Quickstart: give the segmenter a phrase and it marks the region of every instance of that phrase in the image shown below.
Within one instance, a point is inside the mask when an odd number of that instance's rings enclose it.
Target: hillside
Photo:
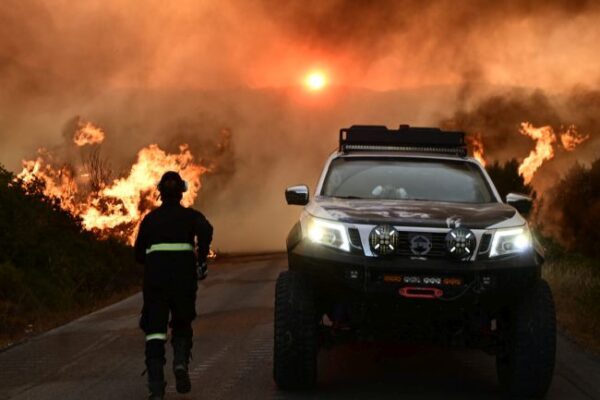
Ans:
[[[50,328],[127,293],[138,287],[141,280],[141,268],[134,263],[131,249],[122,243],[112,240],[100,240],[82,229],[79,221],[60,209],[55,201],[42,195],[39,184],[32,184],[26,190],[17,184],[12,184],[14,175],[0,166],[0,263],[0,348],[29,334]]]

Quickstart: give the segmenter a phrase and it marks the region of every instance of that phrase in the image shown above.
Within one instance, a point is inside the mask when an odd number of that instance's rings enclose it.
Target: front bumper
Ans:
[[[387,258],[366,256],[339,251],[305,241],[301,241],[288,251],[289,267],[293,270],[301,270],[309,276],[321,299],[334,302],[346,299],[354,301],[359,300],[389,302],[390,298],[396,298],[400,302],[410,303],[430,299],[437,303],[482,304],[497,308],[515,301],[540,279],[542,259],[532,250],[526,253],[499,258],[478,260],[471,262],[461,262],[443,258],[420,259],[404,257]]]

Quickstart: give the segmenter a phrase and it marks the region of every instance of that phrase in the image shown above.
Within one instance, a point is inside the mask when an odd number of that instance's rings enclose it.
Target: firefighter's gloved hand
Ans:
[[[199,263],[197,269],[197,274],[198,280],[203,280],[208,276],[208,272],[207,263],[205,262],[201,263]]]

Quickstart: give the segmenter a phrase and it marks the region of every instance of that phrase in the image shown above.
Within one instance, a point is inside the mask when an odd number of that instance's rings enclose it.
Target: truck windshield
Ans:
[[[331,197],[358,199],[392,199],[473,203],[487,203],[496,201],[479,167],[471,162],[436,159],[362,158],[348,158],[336,158],[330,165],[323,187],[321,195]]]

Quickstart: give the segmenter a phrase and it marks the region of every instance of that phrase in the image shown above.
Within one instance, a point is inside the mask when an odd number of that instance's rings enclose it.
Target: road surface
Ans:
[[[174,380],[168,368],[167,399],[395,399],[487,399],[502,398],[497,384],[493,358],[480,352],[418,346],[385,346],[381,344],[345,345],[319,353],[319,386],[316,392],[289,394],[278,392],[272,381],[272,347],[274,283],[279,271],[285,268],[285,258],[281,256],[259,256],[225,260],[212,266],[209,278],[200,285],[198,303],[199,318],[194,323],[195,335],[191,373],[193,388],[189,395],[176,395],[173,384]],[[139,294],[56,329],[0,353],[0,399],[36,400],[41,399],[87,400],[104,399],[144,399],[146,395],[143,361],[143,335],[136,327],[142,298]],[[558,364],[548,399],[600,399],[600,360],[584,353],[561,336],[558,348]]]

